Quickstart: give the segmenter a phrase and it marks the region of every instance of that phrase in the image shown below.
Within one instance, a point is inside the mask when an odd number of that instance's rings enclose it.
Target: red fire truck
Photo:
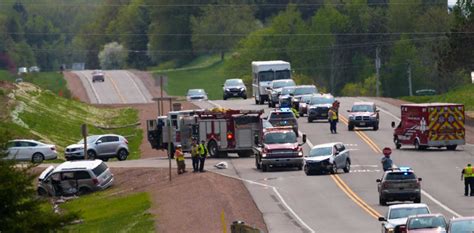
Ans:
[[[465,130],[464,125],[465,121],[464,104],[438,103],[428,103],[424,104],[405,104],[401,106],[401,121],[395,129],[395,121],[391,123],[394,129],[393,139],[397,150],[403,145],[414,145],[416,149],[422,150],[431,147],[445,147],[449,150],[455,150],[458,145],[465,145]]]
[[[154,149],[167,149],[169,141],[173,151],[175,145],[180,144],[185,152],[190,152],[191,148],[192,138],[206,141],[208,150],[211,157],[226,157],[228,152],[237,153],[241,157],[250,157],[253,153],[254,142],[253,139],[255,135],[259,135],[262,130],[262,122],[261,115],[265,112],[262,110],[237,110],[216,108],[208,110],[192,110],[171,112],[166,116],[160,116],[155,120],[147,120],[148,140]],[[168,136],[171,130],[170,140]]]

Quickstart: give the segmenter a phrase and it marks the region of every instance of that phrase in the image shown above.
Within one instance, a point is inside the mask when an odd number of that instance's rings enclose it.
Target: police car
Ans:
[[[295,115],[291,110],[290,108],[279,108],[281,109],[276,109],[270,112],[267,118],[267,119],[274,127],[285,126],[291,126],[293,129],[296,135],[298,136],[298,125],[297,120]]]
[[[382,178],[376,180],[378,184],[379,200],[379,205],[386,205],[390,201],[412,201],[415,203],[421,203],[421,183],[422,179],[417,177],[414,172],[410,167],[400,167],[398,168],[393,168],[385,172]]]

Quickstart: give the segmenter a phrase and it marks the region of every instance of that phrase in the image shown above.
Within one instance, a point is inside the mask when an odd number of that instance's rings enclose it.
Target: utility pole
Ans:
[[[378,45],[376,48],[376,57],[375,61],[376,71],[376,97],[378,97],[380,96],[379,87],[380,83],[379,78],[380,80],[379,72],[381,65],[380,56],[379,58],[380,52],[380,48]]]
[[[412,87],[412,81],[411,72],[412,74],[411,69],[411,65],[409,60],[408,62],[408,67],[407,72],[408,76],[409,92],[409,96],[413,96]]]

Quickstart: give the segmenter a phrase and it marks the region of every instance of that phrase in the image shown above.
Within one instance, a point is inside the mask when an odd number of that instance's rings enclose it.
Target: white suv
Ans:
[[[378,220],[382,222],[382,233],[394,232],[395,233],[401,232],[401,228],[405,227],[407,219],[410,215],[430,214],[430,210],[426,204],[421,203],[419,204],[397,204],[389,206],[389,208],[385,216],[379,218]]]
[[[122,136],[114,134],[107,134],[103,135],[95,135],[87,137],[87,153],[88,159],[95,159],[97,158],[106,161],[110,158],[116,158],[121,161],[126,160],[129,154],[128,141]],[[65,156],[66,160],[84,159],[84,142],[85,141],[81,140],[75,144],[69,145],[65,150]]]
[[[79,194],[79,195],[86,194],[91,192],[105,189],[111,186],[114,181],[114,177],[107,165],[102,160],[94,160],[92,161],[78,161],[70,162],[72,161],[65,162],[54,168],[54,166],[50,166],[41,173],[38,180],[37,193],[41,196],[63,196]]]

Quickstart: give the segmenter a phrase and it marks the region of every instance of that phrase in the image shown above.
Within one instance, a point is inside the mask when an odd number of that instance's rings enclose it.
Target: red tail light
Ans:
[[[98,185],[99,183],[98,179],[96,178],[94,178],[93,181],[94,185]]]
[[[232,140],[233,138],[233,134],[230,132],[227,133],[227,138],[228,140]]]

